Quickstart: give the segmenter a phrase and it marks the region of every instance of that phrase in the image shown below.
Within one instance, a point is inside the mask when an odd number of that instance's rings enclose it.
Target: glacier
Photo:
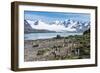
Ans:
[[[64,20],[66,21],[63,21],[59,22],[61,21],[56,21],[51,23],[47,23],[40,20],[35,21],[37,20],[33,21],[34,20],[26,20],[33,29],[40,30],[45,30],[59,32],[78,32],[87,30],[90,26],[90,23],[88,22],[83,22],[85,23],[77,21],[76,21],[69,19]]]

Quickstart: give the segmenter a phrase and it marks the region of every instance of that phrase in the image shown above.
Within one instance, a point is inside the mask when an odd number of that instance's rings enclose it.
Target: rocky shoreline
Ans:
[[[90,48],[88,49],[83,49],[83,51],[88,51],[88,53],[86,56],[85,52],[82,56],[81,53],[82,55],[81,48],[79,48],[83,46],[83,42],[82,44],[81,41],[76,41],[78,40],[74,37],[76,36],[74,36],[71,38],[66,37],[65,39],[65,37],[59,38],[59,35],[57,38],[47,39],[30,40],[25,40],[24,43],[24,50],[25,48],[24,53],[24,61],[41,61],[56,60],[62,60],[73,59],[77,59],[90,58],[90,56],[89,52]],[[82,40],[83,36],[83,35],[79,37],[76,38],[81,38]],[[88,40],[88,42],[86,41],[87,42],[86,44],[90,42]]]

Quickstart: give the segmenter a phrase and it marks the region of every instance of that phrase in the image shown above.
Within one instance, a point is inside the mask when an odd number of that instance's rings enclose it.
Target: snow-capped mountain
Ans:
[[[51,23],[53,24],[46,23],[40,20],[36,21],[26,20],[29,25],[30,25],[32,29],[39,30],[51,31],[56,32],[82,32],[90,28],[90,22],[84,22],[76,21],[69,19],[67,20],[59,22],[61,21],[57,21]]]
[[[30,25],[25,19],[24,22],[24,32],[32,32],[33,30],[33,29]]]
[[[54,32],[56,31],[51,31],[43,29],[38,29],[32,28],[32,25],[38,25],[38,22],[34,22],[33,24],[33,21],[30,21],[24,20],[24,32],[26,33],[30,33],[35,32],[33,33],[42,32]],[[31,23],[31,24],[30,25],[30,23]]]

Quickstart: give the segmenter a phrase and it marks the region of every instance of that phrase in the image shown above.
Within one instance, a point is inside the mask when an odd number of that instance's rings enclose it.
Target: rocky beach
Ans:
[[[24,61],[41,61],[56,60],[60,60],[75,59],[79,59],[90,58],[90,46],[89,42],[90,44],[89,33],[87,32],[82,35],[80,35],[65,37],[60,37],[58,34],[57,37],[49,39],[45,39],[29,40],[25,40],[24,43]]]

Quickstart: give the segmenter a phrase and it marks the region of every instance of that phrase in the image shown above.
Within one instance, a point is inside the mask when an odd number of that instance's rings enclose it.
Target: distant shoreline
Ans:
[[[82,32],[24,32],[24,34],[36,33],[84,33]]]
[[[24,40],[32,40],[45,39],[52,39],[57,37],[57,35],[61,37],[59,38],[63,38],[71,36],[79,35],[83,35],[83,33],[63,33],[59,32],[57,33],[28,33],[24,34]]]

